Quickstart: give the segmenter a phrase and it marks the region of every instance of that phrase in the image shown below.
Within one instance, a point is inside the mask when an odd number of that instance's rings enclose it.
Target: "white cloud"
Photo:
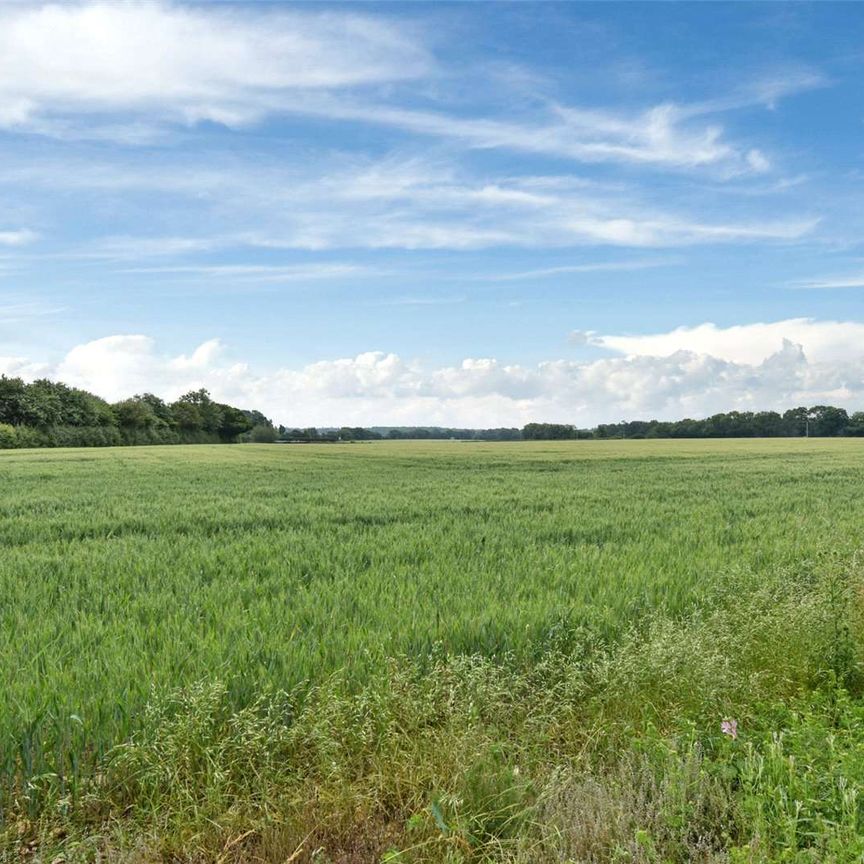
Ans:
[[[167,2],[94,2],[36,5],[0,4],[0,125],[65,138],[79,135],[134,144],[152,142],[157,124],[211,121],[237,128],[271,115],[291,113],[390,127],[415,135],[436,137],[471,149],[502,149],[592,163],[621,163],[678,169],[712,168],[725,177],[768,172],[772,161],[759,149],[730,142],[715,115],[753,105],[772,105],[779,97],[822,84],[814,73],[786,70],[775,79],[757,81],[722,98],[695,103],[662,102],[635,110],[577,107],[539,99],[542,109],[518,114],[509,107],[505,116],[426,110],[411,106],[387,85],[431,77],[439,71],[417,26],[405,26],[381,15],[247,6],[227,8],[218,4],[186,6]],[[472,78],[470,69],[454,66],[446,71],[461,90],[453,101],[464,106],[465,91],[488,84],[488,62],[480,82]],[[532,73],[504,76],[517,94]],[[446,97],[446,78],[436,75],[437,98]]]
[[[67,384],[92,389],[105,398],[116,400],[143,390],[160,389],[169,384],[173,360],[160,357],[155,353],[155,341],[145,335],[118,335],[107,337],[77,346],[71,349],[56,368],[56,377]]]
[[[455,140],[475,149],[502,149],[560,157],[588,163],[618,162],[678,168],[692,168],[720,165],[729,173],[761,173],[771,168],[767,157],[757,150],[742,151],[724,140],[722,128],[715,124],[695,123],[687,112],[672,104],[663,104],[630,114],[557,106],[547,115],[518,121],[462,116],[378,105],[315,100],[297,108],[305,113],[392,126],[413,133]]]
[[[118,272],[134,274],[161,276],[198,277],[214,277],[228,282],[279,283],[299,282],[339,279],[377,274],[382,271],[354,264],[334,262],[292,265],[271,265],[249,264],[215,265],[185,265],[125,268]]]
[[[287,188],[271,183],[264,194],[267,199],[267,232],[249,231],[244,238],[253,245],[320,250],[343,247],[429,249],[475,249],[499,246],[554,247],[605,245],[650,248],[712,243],[797,240],[814,229],[819,220],[809,216],[720,221],[706,221],[694,215],[652,206],[626,190],[589,183],[564,176],[481,179],[462,176],[455,168],[410,160],[387,160],[369,165],[356,165],[326,172],[313,181],[300,181]]]
[[[171,399],[194,387],[207,387],[219,400],[263,410],[285,424],[309,425],[370,424],[520,425],[533,420],[572,422],[586,425],[625,418],[703,416],[722,410],[782,409],[801,404],[829,402],[861,410],[864,406],[864,340],[852,338],[864,330],[864,325],[852,322],[791,322],[719,330],[712,325],[664,335],[673,340],[659,351],[661,334],[627,354],[590,361],[552,360],[529,366],[502,363],[492,358],[469,358],[456,365],[433,368],[389,353],[373,351],[346,358],[323,360],[298,368],[256,373],[245,363],[232,362],[217,339],[206,342],[187,355],[162,355],[153,340],[143,335],[112,336],[75,347],[53,368],[7,357],[0,365],[12,371],[32,369],[115,400],[147,389]],[[702,344],[680,349],[672,344],[682,332],[703,334]],[[800,343],[774,338],[776,332],[797,332],[809,345],[816,361]],[[740,347],[750,339],[761,342],[757,352]],[[591,336],[596,343],[617,338]]]
[[[640,335],[594,335],[593,344],[631,355],[668,357],[680,351],[701,353],[737,364],[758,364],[782,351],[786,342],[801,346],[808,360],[817,363],[837,363],[853,358],[864,357],[864,323],[854,322],[819,321],[804,318],[774,322],[737,325],[723,328],[709,322],[693,327],[681,327],[667,333]]]
[[[858,273],[849,275],[821,277],[792,283],[791,287],[798,289],[851,289],[864,288],[864,273]]]
[[[87,249],[75,251],[74,257],[122,261],[154,257],[168,258],[195,252],[205,252],[218,248],[221,244],[218,238],[203,237],[147,236],[115,236],[100,238]]]
[[[138,2],[94,2],[34,5],[0,4],[0,125],[50,130],[53,121],[75,114],[103,115],[114,112],[141,112],[157,118],[190,123],[206,119],[229,125],[245,124],[275,109],[291,107],[292,93],[403,80],[427,73],[431,60],[412,36],[384,19],[355,14],[267,9],[243,14],[234,9]]]
[[[0,327],[12,324],[19,324],[34,318],[50,316],[66,311],[66,307],[41,301],[21,301],[23,302],[4,303],[0,304]]]
[[[682,263],[678,258],[654,258],[644,259],[598,262],[590,262],[579,264],[557,266],[525,271],[508,272],[477,277],[483,281],[510,281],[533,280],[562,275],[605,272],[626,272],[667,267]]]
[[[559,174],[540,176],[477,176],[452,163],[419,158],[394,157],[375,160],[343,157],[322,157],[310,165],[237,163],[222,158],[205,167],[168,162],[158,170],[126,155],[114,165],[91,166],[48,163],[0,167],[0,183],[70,189],[104,207],[104,201],[135,194],[158,197],[162,222],[174,219],[179,234],[156,237],[108,236],[77,247],[71,257],[129,259],[190,253],[234,246],[323,250],[346,248],[467,250],[506,246],[529,248],[599,245],[641,248],[666,248],[705,244],[794,242],[813,232],[820,220],[808,211],[777,214],[765,206],[749,206],[743,214],[706,215],[667,196],[655,203],[656,193]],[[199,236],[183,236],[192,206]]]
[[[318,97],[296,103],[293,109],[301,113],[394,127],[410,133],[446,139],[474,149],[502,149],[574,160],[586,163],[620,163],[678,169],[711,168],[728,178],[746,174],[761,174],[772,170],[771,160],[761,149],[740,147],[724,138],[724,128],[712,118],[719,113],[766,103],[766,92],[756,84],[737,93],[735,97],[689,104],[661,103],[638,110],[590,109],[551,103],[543,112],[520,117],[508,114],[506,118],[460,115],[360,101]],[[774,99],[821,84],[821,79],[807,75],[792,76],[785,87],[771,90]]]
[[[27,380],[31,380],[52,373],[52,368],[49,364],[36,362],[31,361],[24,357],[18,356],[6,356],[0,355],[0,375],[5,375],[13,377],[21,377]]]
[[[6,230],[0,231],[0,246],[18,247],[27,245],[34,242],[38,239],[38,234],[29,229],[21,229],[17,230]]]

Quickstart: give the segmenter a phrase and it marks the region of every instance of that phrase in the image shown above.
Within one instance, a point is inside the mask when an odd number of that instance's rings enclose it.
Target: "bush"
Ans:
[[[3,423],[0,423],[0,449],[11,449],[19,446],[17,433],[15,427],[11,425]]]
[[[178,432],[166,426],[155,425],[147,428],[124,428],[120,430],[121,443],[125,445],[145,445],[178,444],[181,440]]]
[[[48,431],[53,446],[60,447],[87,447],[116,446],[122,444],[122,439],[119,431],[116,427],[106,426],[57,426]]]
[[[274,443],[277,437],[277,432],[274,427],[265,425],[255,425],[249,434],[249,440],[253,443]]]
[[[24,426],[16,426],[15,430],[19,448],[27,448],[50,447],[55,446],[52,437],[44,431],[32,427]]]

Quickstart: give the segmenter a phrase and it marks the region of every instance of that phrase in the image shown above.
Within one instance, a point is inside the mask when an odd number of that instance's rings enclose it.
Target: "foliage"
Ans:
[[[275,441],[277,437],[277,432],[272,426],[264,425],[256,425],[248,432],[249,440],[253,443],[271,443]]]
[[[18,443],[18,435],[17,437],[16,427],[6,423],[0,423],[0,449],[10,449],[16,447]]]
[[[85,391],[43,379],[26,384],[20,379],[0,376],[0,425],[14,429],[0,435],[0,449],[36,447],[78,447],[155,444],[235,442],[256,425],[272,430],[272,423],[258,411],[246,411],[212,401],[207,391],[203,389],[187,393],[170,406],[152,394],[137,395],[112,405]]]
[[[522,428],[475,429],[439,427],[374,427],[370,429],[343,427],[337,430],[300,429],[282,430],[286,438],[309,440],[324,437],[337,437],[342,440],[375,440],[382,437],[392,440],[446,440],[483,441],[619,439],[694,438],[837,437],[864,437],[864,411],[848,415],[845,410],[829,406],[816,406],[792,409],[782,414],[773,411],[720,413],[701,420],[685,419],[678,421],[639,420],[600,424],[594,428],[581,428],[572,424],[530,422]]]
[[[782,414],[773,411],[720,413],[702,420],[686,419],[672,422],[650,421],[636,421],[613,424],[600,424],[593,432],[593,437],[602,438],[741,438],[764,437],[831,437],[864,435],[864,414],[853,414],[851,418],[845,410],[830,406],[818,405],[810,408],[802,407],[788,410]],[[534,437],[551,437],[543,434]]]

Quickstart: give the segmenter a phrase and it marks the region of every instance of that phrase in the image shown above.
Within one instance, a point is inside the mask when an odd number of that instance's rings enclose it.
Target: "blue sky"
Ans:
[[[550,419],[581,423],[640,416],[669,417],[827,401],[864,409],[864,99],[864,8],[857,4],[439,4],[16,3],[0,5],[0,372],[58,377],[116,399],[147,388],[171,398],[191,386],[207,386],[219,397],[265,409],[284,423],[440,423],[495,425]]]

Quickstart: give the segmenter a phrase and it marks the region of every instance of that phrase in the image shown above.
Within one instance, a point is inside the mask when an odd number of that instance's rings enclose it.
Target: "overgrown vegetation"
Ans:
[[[6,769],[1,849],[9,860],[514,862],[852,862],[864,855],[864,717],[860,652],[864,606],[860,480],[864,451],[853,441],[482,446],[385,444],[363,447],[199,449],[98,452],[3,454],[0,469],[8,480],[1,539],[11,554],[0,560],[0,609],[3,631],[0,702]]]

